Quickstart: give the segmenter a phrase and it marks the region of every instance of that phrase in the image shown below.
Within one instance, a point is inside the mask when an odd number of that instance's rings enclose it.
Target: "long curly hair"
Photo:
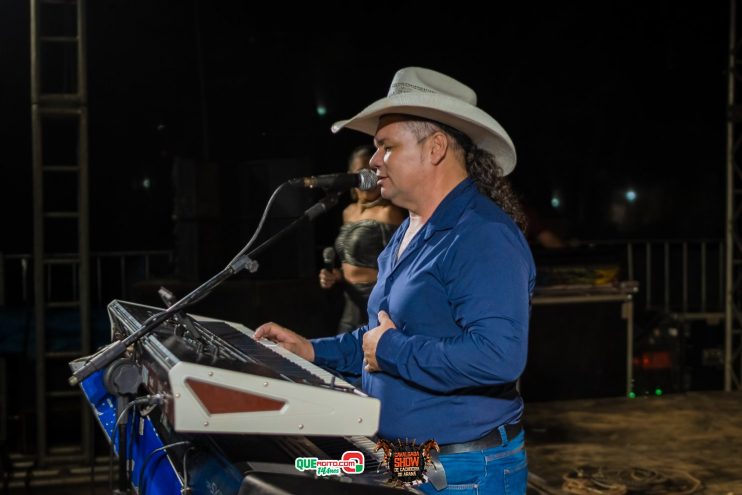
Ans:
[[[453,152],[461,156],[465,164],[468,175],[473,179],[479,191],[494,201],[505,213],[509,215],[524,233],[527,227],[527,219],[520,202],[512,188],[509,181],[503,174],[503,170],[498,164],[493,154],[476,146],[467,135],[454,128],[436,121],[428,120],[418,117],[412,117],[405,123],[418,140],[421,141],[439,130],[451,138]]]

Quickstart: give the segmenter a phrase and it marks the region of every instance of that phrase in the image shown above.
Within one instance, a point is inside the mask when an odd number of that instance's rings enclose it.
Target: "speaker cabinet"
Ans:
[[[530,326],[528,362],[520,383],[521,392],[525,401],[544,401],[624,396],[626,391],[627,322],[622,316],[622,301],[612,302],[594,302],[555,304],[533,304]]]

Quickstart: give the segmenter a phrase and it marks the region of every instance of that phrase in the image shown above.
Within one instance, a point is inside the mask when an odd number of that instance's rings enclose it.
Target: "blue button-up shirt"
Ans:
[[[408,438],[423,442],[431,438],[442,444],[470,441],[483,436],[501,424],[517,422],[522,414],[523,402],[514,385],[526,364],[530,303],[535,281],[535,266],[526,240],[511,218],[492,201],[479,192],[471,179],[466,179],[450,192],[398,258],[397,253],[410,219],[405,220],[379,257],[379,277],[368,303],[369,323],[349,334],[313,340],[316,363],[347,373],[361,373],[364,392],[381,400],[380,437],[392,440]],[[364,333],[378,325],[377,312],[385,310],[397,327],[384,333],[378,343],[376,357],[382,372],[369,373],[363,370],[362,340]]]

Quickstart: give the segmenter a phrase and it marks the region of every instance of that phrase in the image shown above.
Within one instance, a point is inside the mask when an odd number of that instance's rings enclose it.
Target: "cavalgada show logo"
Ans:
[[[300,457],[295,459],[295,468],[300,471],[315,470],[317,476],[329,476],[345,474],[359,474],[364,472],[365,460],[364,454],[358,451],[345,451],[340,460],[322,460],[315,457]]]
[[[389,470],[391,477],[388,482],[397,485],[415,485],[427,482],[426,472],[428,467],[433,465],[429,452],[434,449],[439,452],[440,448],[435,440],[429,440],[420,445],[408,441],[402,442],[398,439],[396,443],[381,439],[376,445],[376,451],[383,448],[384,454],[383,462]]]

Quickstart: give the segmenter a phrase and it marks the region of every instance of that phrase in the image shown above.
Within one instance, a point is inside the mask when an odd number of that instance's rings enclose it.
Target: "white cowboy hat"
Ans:
[[[334,134],[345,127],[375,136],[380,116],[387,114],[404,114],[422,117],[448,125],[464,133],[480,148],[492,153],[505,176],[514,169],[516,162],[516,154],[514,146],[508,134],[496,120],[476,106],[477,100],[476,93],[469,87],[444,74],[428,69],[416,67],[401,68],[395,75],[387,96],[373,103],[352,118],[334,123],[331,129]]]

